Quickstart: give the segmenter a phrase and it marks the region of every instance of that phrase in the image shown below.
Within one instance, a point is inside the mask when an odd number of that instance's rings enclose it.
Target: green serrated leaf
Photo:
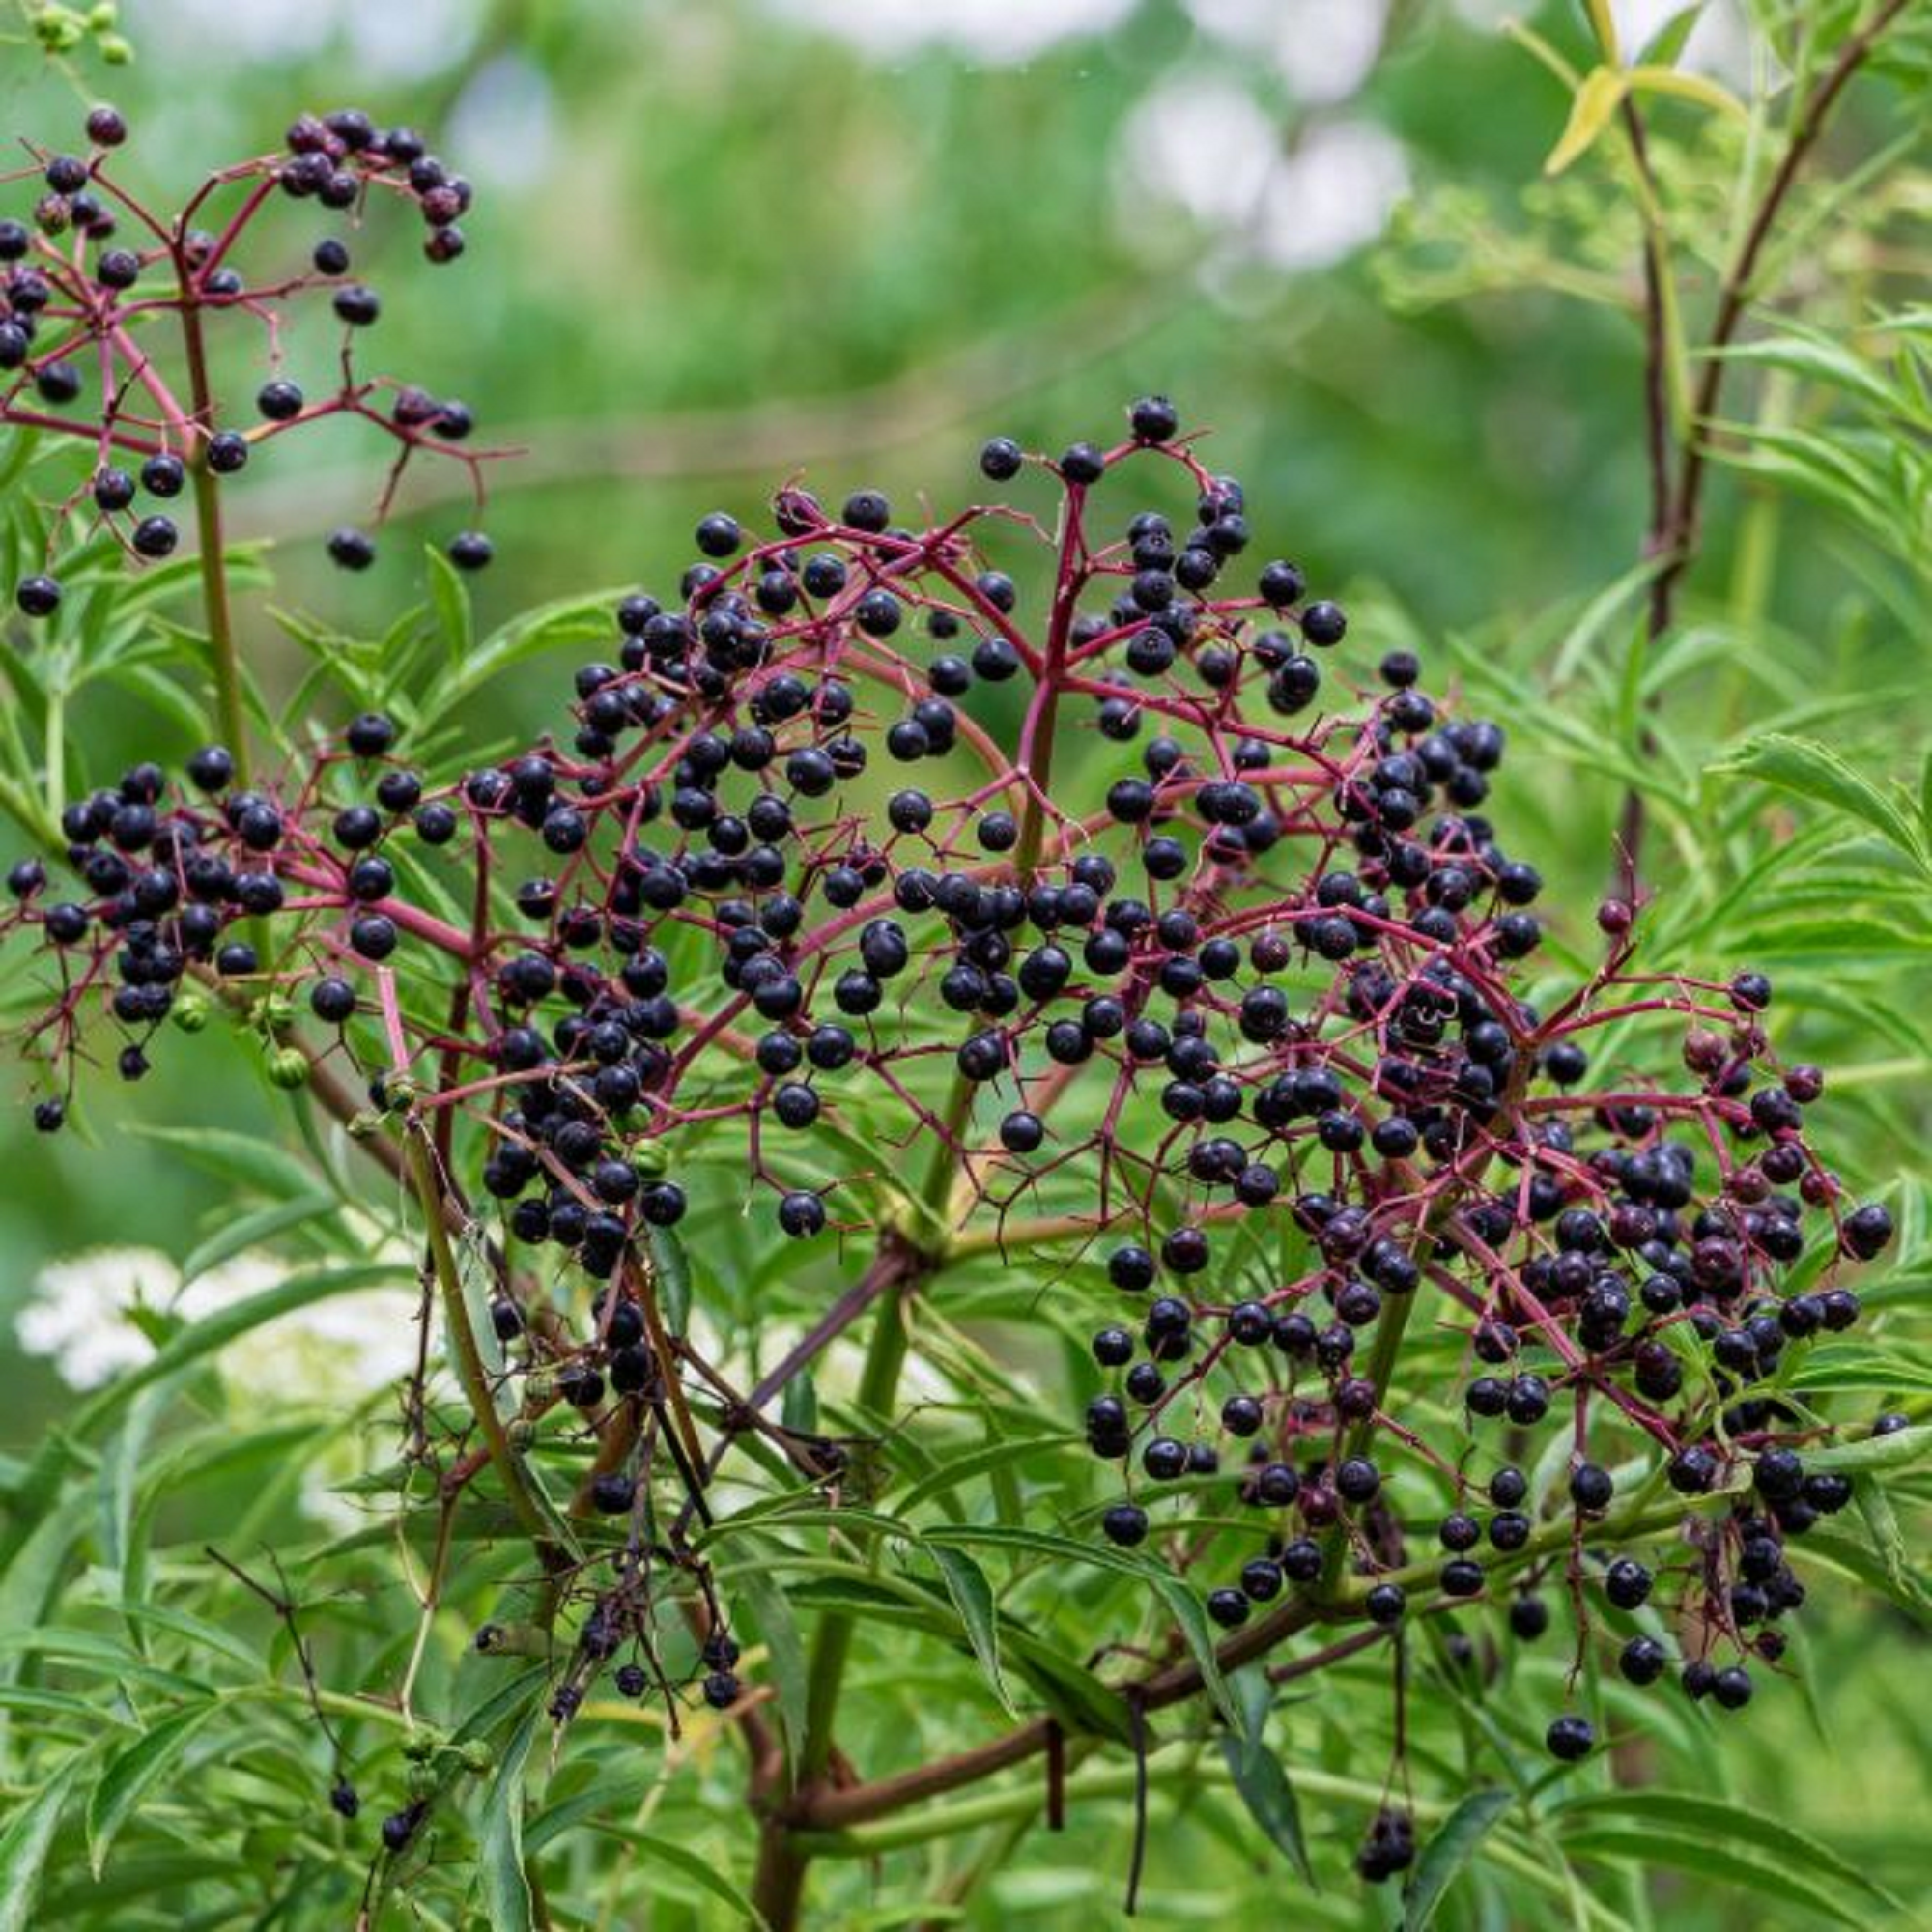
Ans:
[[[1932,1457],[1932,1425],[1918,1425],[1886,1435],[1806,1450],[1804,1459],[1806,1469],[1831,1470],[1845,1473],[1905,1467]]]
[[[168,1147],[225,1181],[278,1199],[294,1199],[317,1189],[317,1178],[311,1167],[262,1138],[213,1128],[169,1127],[130,1123],[127,1130]]]
[[[1484,1839],[1515,1801],[1515,1794],[1497,1786],[1476,1791],[1463,1798],[1436,1829],[1421,1851],[1405,1901],[1403,1932],[1420,1932],[1431,1923],[1446,1892],[1469,1862]]]
[[[430,598],[452,667],[466,663],[474,644],[473,621],[469,591],[459,572],[440,548],[432,545],[424,547]]]
[[[1002,1706],[1012,1715],[1013,1706],[1001,1670],[997,1613],[991,1585],[980,1566],[962,1550],[944,1545],[932,1546],[928,1551],[960,1616],[973,1651]]]
[[[1155,1591],[1179,1626],[1201,1671],[1203,1686],[1226,1721],[1238,1732],[1241,1721],[1216,1657],[1213,1634],[1198,1597],[1184,1581],[1154,1563],[1107,1547],[1086,1545],[1065,1537],[1001,1524],[975,1525],[946,1524],[923,1532],[927,1545],[977,1544],[1044,1557],[1058,1563],[1070,1563],[1108,1570],[1136,1578]]]
[[[719,1869],[715,1861],[696,1853],[682,1843],[656,1835],[626,1831],[625,1842],[636,1849],[646,1867],[653,1859],[672,1868],[726,1906],[743,1923],[769,1931],[769,1920],[760,1913],[748,1895]]]
[[[82,1769],[87,1754],[83,1751],[71,1756],[43,1787],[16,1811],[0,1838],[0,1932],[32,1932],[36,1924],[36,1906],[46,1861],[70,1789]]]
[[[794,1377],[786,1382],[781,1399],[781,1417],[783,1427],[797,1435],[810,1435],[816,1434],[818,1427],[818,1408],[815,1378],[809,1370]]]
[[[691,1260],[684,1242],[673,1229],[652,1225],[649,1229],[649,1240],[654,1263],[659,1309],[668,1332],[681,1337],[688,1327],[693,1293]]]
[[[479,1822],[477,1862],[479,1888],[491,1932],[533,1932],[533,1901],[523,1860],[524,1776],[540,1719],[535,1708],[526,1714],[502,1749],[485,1798]]]
[[[1747,1845],[1760,1848],[1778,1864],[1799,1869],[1897,1911],[1902,1902],[1859,1865],[1793,1825],[1789,1817],[1776,1816],[1697,1793],[1653,1789],[1620,1790],[1584,1794],[1556,1807],[1551,1817],[1567,1836],[1573,1828],[1596,1832],[1606,1820],[1653,1824],[1680,1838],[1706,1839],[1732,1852]]]
[[[809,1697],[807,1658],[795,1617],[785,1593],[769,1571],[753,1563],[734,1577],[734,1588],[747,1604],[765,1646],[791,1758],[795,1759],[804,1740]]]
[[[1319,1889],[1307,1853],[1295,1792],[1277,1755],[1264,1744],[1252,1748],[1237,1735],[1224,1732],[1219,1741],[1222,1755],[1245,1806],[1268,1841],[1281,1852],[1311,1890]]]
[[[1764,784],[1831,806],[1873,828],[1889,843],[1923,865],[1926,851],[1910,819],[1895,802],[1856,769],[1848,759],[1821,743],[1774,732],[1755,739],[1710,766],[1714,774],[1747,776]]]
[[[154,1786],[166,1776],[197,1732],[220,1707],[212,1703],[189,1707],[160,1720],[108,1761],[90,1795],[85,1815],[90,1866],[96,1881],[100,1877],[117,1835]]]

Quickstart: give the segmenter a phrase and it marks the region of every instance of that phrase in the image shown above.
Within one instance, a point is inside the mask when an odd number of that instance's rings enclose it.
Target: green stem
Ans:
[[[426,1237],[442,1302],[453,1365],[468,1405],[484,1437],[491,1461],[503,1483],[517,1520],[535,1544],[547,1569],[555,1569],[559,1558],[554,1525],[497,1413],[489,1377],[468,1312],[461,1276],[443,1218],[443,1204],[428,1139],[412,1127],[405,1144],[412,1179],[424,1211]]]
[[[944,1263],[944,1244],[951,1234],[950,1203],[962,1159],[963,1137],[973,1113],[974,1086],[962,1074],[955,1077],[946,1104],[939,1141],[919,1193],[923,1240],[910,1247],[907,1264],[880,1294],[855,1400],[867,1415],[889,1419],[910,1344],[904,1306],[906,1297]],[[824,1777],[834,1747],[834,1722],[855,1634],[852,1617],[830,1611],[818,1623],[809,1665],[803,1736],[796,1745],[795,1781],[803,1787]],[[754,1899],[774,1932],[784,1932],[798,1921],[808,1858],[783,1821],[773,1817],[764,1824]]]

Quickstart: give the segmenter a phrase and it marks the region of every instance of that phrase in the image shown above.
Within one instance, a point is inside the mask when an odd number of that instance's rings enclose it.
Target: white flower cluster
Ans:
[[[64,1381],[78,1390],[98,1387],[148,1361],[155,1349],[129,1315],[144,1308],[192,1321],[277,1285],[293,1271],[288,1260],[261,1251],[247,1251],[184,1284],[174,1260],[157,1249],[102,1246],[54,1261],[40,1271],[15,1321],[15,1336],[23,1351],[49,1359]],[[377,1249],[372,1259],[396,1263],[399,1284],[327,1295],[246,1332],[219,1356],[221,1372],[261,1395],[309,1400],[360,1397],[413,1368],[417,1345],[412,1264],[400,1248]]]

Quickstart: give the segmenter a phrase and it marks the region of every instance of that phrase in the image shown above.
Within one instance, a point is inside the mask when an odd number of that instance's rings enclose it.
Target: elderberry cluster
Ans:
[[[374,424],[396,447],[377,514],[385,513],[406,465],[418,453],[461,459],[480,487],[480,454],[463,447],[475,425],[468,405],[388,378],[355,374],[353,341],[381,316],[377,291],[353,277],[350,245],[333,233],[315,242],[305,270],[259,273],[243,266],[263,213],[276,194],[361,221],[373,197],[411,203],[427,225],[426,257],[444,264],[464,252],[459,221],[472,191],[411,128],[379,128],[358,109],[298,118],[287,132],[285,153],[251,159],[211,176],[177,216],[158,217],[124,184],[112,159],[129,131],[118,111],[101,105],[86,117],[87,154],[34,151],[41,192],[28,219],[0,218],[0,423],[87,439],[98,451],[94,470],[51,517],[48,567],[23,575],[12,587],[17,608],[31,619],[51,616],[64,595],[52,551],[81,523],[107,531],[136,562],[167,558],[181,542],[173,504],[193,479],[234,476],[270,441],[322,418],[350,414]],[[345,330],[339,364],[326,391],[313,395],[280,370],[279,326],[292,303],[326,296]],[[228,408],[212,325],[240,315],[264,331],[276,371],[254,390],[252,413]],[[327,538],[328,554],[345,569],[365,569],[376,555],[372,537],[348,526]],[[491,559],[489,539],[464,530],[447,547],[458,568],[478,569]],[[99,391],[84,420],[79,411],[92,381]]]
[[[1121,441],[1033,456],[997,438],[980,459],[991,483],[1040,486],[1047,511],[1001,501],[913,528],[873,490],[828,504],[787,487],[766,536],[712,514],[676,586],[620,602],[606,655],[576,667],[564,733],[440,780],[415,769],[392,722],[371,715],[246,789],[218,747],[196,754],[183,787],[145,765],[67,813],[71,894],[24,861],[7,925],[38,941],[59,992],[33,1031],[62,1084],[40,1117],[58,1126],[77,1054],[105,1011],[135,1077],[164,1021],[228,1008],[292,1083],[352,1065],[377,1101],[442,1122],[455,1180],[554,1271],[539,1321],[507,1280],[495,1319],[536,1406],[559,1400],[593,1417],[664,1404],[676,1372],[644,1329],[651,1236],[686,1214],[685,1150],[734,1134],[748,1182],[790,1238],[880,1229],[926,1274],[974,1237],[1107,1300],[1085,1435],[1122,1477],[1096,1526],[1118,1546],[1173,1538],[1222,1628],[1359,1618],[1376,1627],[1489,1600],[1520,1641],[1545,1633],[1549,1584],[1614,1634],[1627,1680],[1655,1682],[1675,1653],[1631,1619],[1666,1592],[1687,1691],[1736,1708],[1803,1596],[1783,1546],[1850,1498],[1847,1478],[1805,1462],[1825,1429],[1780,1374],[1788,1358],[1861,1317],[1840,1264],[1876,1257],[1891,1234],[1882,1206],[1849,1208],[1807,1135],[1825,1075],[1772,1055],[1763,975],[1699,978],[1644,966],[1635,906],[1599,907],[1602,962],[1570,992],[1526,997],[1544,882],[1484,813],[1506,733],[1423,691],[1417,659],[1395,650],[1359,685],[1331,666],[1349,622],[1286,558],[1255,563],[1242,486],[1204,468],[1165,399],[1142,398]],[[559,1710],[644,1617],[627,1573],[596,1594]],[[1386,1878],[1413,1853],[1405,1817],[1378,1819],[1361,1869]],[[1025,590],[1003,553],[1035,541],[1052,559],[1045,586]],[[1547,1737],[1559,1760],[1591,1750],[1590,1722],[1565,1712]],[[603,1478],[598,1510],[639,1508],[630,1468]],[[814,1479],[838,1469],[837,1445],[784,1442]],[[1676,1079],[1640,1043],[1662,1031],[1678,1045]],[[704,1694],[728,1703],[736,1681],[718,1663]],[[1253,1531],[1195,1535],[1232,1511]]]

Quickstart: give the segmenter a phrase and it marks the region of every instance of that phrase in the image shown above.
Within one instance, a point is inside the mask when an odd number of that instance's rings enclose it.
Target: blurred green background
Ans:
[[[278,474],[272,445],[234,495],[239,535],[274,540],[275,603],[371,632],[422,592],[421,545],[476,523],[496,539],[497,562],[475,585],[482,625],[539,600],[603,586],[673,583],[697,516],[719,505],[754,519],[773,486],[796,473],[829,496],[865,483],[945,508],[975,494],[980,440],[1004,431],[1039,449],[1114,434],[1126,398],[1162,388],[1213,436],[1210,462],[1244,478],[1259,546],[1357,602],[1364,653],[1400,639],[1467,638],[1520,681],[1498,818],[1538,828],[1516,842],[1568,891],[1575,937],[1607,874],[1618,791],[1545,729],[1550,610],[1573,609],[1634,564],[1646,513],[1634,231],[1599,192],[1534,185],[1568,109],[1564,92],[1476,0],[129,0],[122,14],[138,61],[75,84],[21,46],[0,50],[0,97],[10,129],[55,144],[74,138],[85,98],[111,97],[134,128],[124,172],[167,203],[213,164],[274,146],[295,112],[352,103],[420,127],[479,189],[462,262],[429,270],[412,222],[377,218],[355,242],[357,270],[385,295],[372,364],[473,405],[479,442],[528,452],[493,468],[480,518],[454,472],[416,478],[365,577],[330,571],[319,539],[372,502],[382,457],[352,434],[309,444],[310,467]],[[219,1187],[120,1127],[128,1113],[103,1080],[89,1100],[93,1141],[35,1139],[16,1076],[0,1122],[0,1447],[27,1444],[61,1408],[61,1381],[9,1341],[9,1320],[47,1258],[106,1240],[182,1251],[219,1208]],[[1925,684],[1924,584],[1887,580],[1824,511],[1748,497],[1720,475],[1687,612],[1742,611],[1792,644],[1791,674],[1821,694]],[[1847,1737],[1870,1725],[1872,1762],[1822,1763],[1796,1696],[1754,1715],[1754,1795],[1840,1837],[1880,1844],[1890,1803],[1922,1786],[1932,1743],[1872,1670],[1845,1685]],[[270,1118],[235,1048],[213,1040],[160,1067],[140,1111],[248,1128]],[[1831,732],[1875,772],[1916,767],[1923,712],[1847,708]],[[1926,1123],[1923,1100],[1852,1080],[1871,1180]],[[103,704],[87,727],[99,770],[187,750],[147,712]],[[468,725],[479,740],[553,721],[558,666],[497,686]],[[1757,693],[1719,647],[1684,701],[1709,709],[1712,737],[1748,717]],[[1842,141],[1855,154],[1898,131],[1899,97],[1875,87],[1855,99]],[[1893,1049],[1840,1017],[1789,1023],[1784,1051]],[[1846,1668],[1888,1619],[1846,1603],[1815,1634]],[[252,658],[288,686],[298,666],[257,598],[244,613]],[[1579,10],[1554,3],[1521,11],[1560,49],[1584,58]],[[1909,283],[1923,261],[1908,250],[1875,271],[1860,257],[1860,293]],[[1582,301],[1556,290],[1530,236],[1553,232]],[[1738,45],[1721,10],[1697,57],[1719,72]],[[290,373],[321,375],[327,336],[291,341]],[[1905,1008],[1925,998],[1926,978],[1898,968],[1882,997]],[[1655,882],[1667,896],[1682,855],[1660,839]],[[1695,125],[1663,113],[1662,167]],[[293,263],[315,228],[277,213]],[[1670,10],[1630,5],[1633,27]]]

